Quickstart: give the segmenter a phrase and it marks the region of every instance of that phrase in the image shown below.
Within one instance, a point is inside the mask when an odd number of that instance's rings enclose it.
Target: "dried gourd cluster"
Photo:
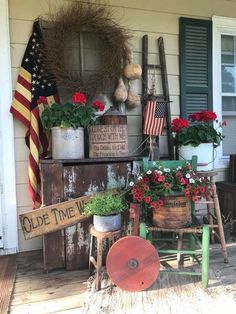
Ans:
[[[118,86],[117,87],[114,93],[114,98],[116,102],[121,103],[125,103],[128,109],[132,109],[136,107],[140,104],[140,97],[136,91],[132,89],[132,81],[140,78],[142,74],[142,70],[140,65],[136,63],[133,62],[133,54],[132,50],[128,47],[127,48],[127,60],[123,70],[123,77],[125,78],[126,84],[126,86],[122,77],[119,80]]]

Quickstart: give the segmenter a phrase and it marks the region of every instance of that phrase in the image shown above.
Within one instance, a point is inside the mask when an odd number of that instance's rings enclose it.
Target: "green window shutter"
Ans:
[[[190,114],[198,111],[207,110],[212,110],[213,106],[212,101],[212,21],[184,18],[180,18],[180,34],[179,38],[180,56],[180,99],[181,117],[185,118]]]

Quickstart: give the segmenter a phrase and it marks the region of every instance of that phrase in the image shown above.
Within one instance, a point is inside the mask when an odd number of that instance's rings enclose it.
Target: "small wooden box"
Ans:
[[[90,127],[89,132],[89,158],[110,157],[123,157],[128,156],[128,133],[126,124],[120,124],[118,125],[97,125]]]

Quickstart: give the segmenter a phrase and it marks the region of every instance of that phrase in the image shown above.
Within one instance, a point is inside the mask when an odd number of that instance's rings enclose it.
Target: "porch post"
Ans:
[[[0,0],[0,67],[1,71],[0,80],[0,86],[1,90],[0,97],[0,181],[1,187],[0,192],[1,210],[0,214],[2,215],[4,232],[3,241],[3,250],[0,249],[0,255],[3,254],[15,253],[18,248],[17,223],[16,196],[15,168],[14,145],[14,141],[13,120],[9,110],[12,98],[11,68],[10,51],[9,21],[8,6],[8,0]]]

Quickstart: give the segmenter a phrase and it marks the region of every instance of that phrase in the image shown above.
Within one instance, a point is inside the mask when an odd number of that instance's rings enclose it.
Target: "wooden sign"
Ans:
[[[85,204],[92,196],[84,196],[69,201],[63,202],[45,207],[25,213],[20,215],[20,220],[25,239],[28,239],[62,229],[67,226],[75,224],[84,220],[88,217],[83,214]]]
[[[104,157],[121,157],[128,156],[128,136],[127,125],[123,124],[121,125],[99,125],[91,126],[89,130],[89,158]]]

